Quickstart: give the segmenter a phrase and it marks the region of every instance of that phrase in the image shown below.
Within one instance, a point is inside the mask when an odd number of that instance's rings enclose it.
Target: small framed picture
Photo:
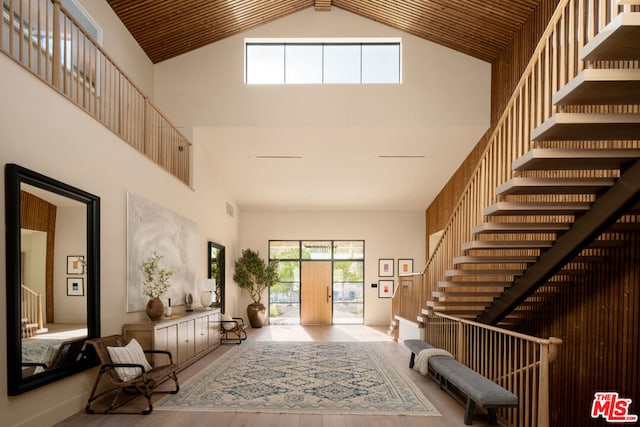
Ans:
[[[407,274],[413,273],[413,259],[398,259],[398,275]]]
[[[394,281],[392,280],[379,280],[378,283],[378,297],[381,298],[390,298],[393,296],[394,288]]]
[[[379,277],[394,277],[394,259],[379,259],[378,274]]]
[[[84,278],[67,278],[67,296],[84,296]]]
[[[67,274],[77,274],[79,275],[84,274],[84,267],[85,263],[84,260],[84,256],[78,255],[67,256]]]

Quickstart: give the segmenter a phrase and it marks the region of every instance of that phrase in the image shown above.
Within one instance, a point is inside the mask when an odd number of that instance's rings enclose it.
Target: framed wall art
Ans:
[[[85,266],[84,256],[80,255],[71,255],[67,257],[67,274],[75,274],[80,275],[84,274],[84,264]]]
[[[413,273],[413,259],[404,259],[400,258],[402,259],[398,259],[398,275],[407,274]]]
[[[379,277],[394,277],[394,259],[379,259],[378,274]]]
[[[77,278],[67,278],[67,296],[84,296],[84,278]]]
[[[393,296],[394,286],[394,281],[392,280],[379,280],[378,283],[378,297],[381,298],[390,298]]]

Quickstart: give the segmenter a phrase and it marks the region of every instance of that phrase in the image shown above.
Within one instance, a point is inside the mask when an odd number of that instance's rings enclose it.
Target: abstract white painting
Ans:
[[[171,298],[171,305],[183,305],[187,294],[197,295],[196,275],[197,263],[200,258],[200,240],[195,223],[176,214],[139,196],[127,193],[127,312],[143,311],[149,298],[143,294],[143,278],[139,267],[141,263],[152,255],[154,251],[163,257],[162,262],[163,267],[175,271],[170,280],[171,286],[167,292],[161,298],[166,306],[168,298]]]

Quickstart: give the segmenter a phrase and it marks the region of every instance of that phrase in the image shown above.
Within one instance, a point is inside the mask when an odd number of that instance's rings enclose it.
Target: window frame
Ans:
[[[302,262],[314,262],[327,261],[332,263],[332,272],[331,276],[332,284],[332,323],[334,323],[334,295],[336,283],[347,284],[352,284],[361,283],[362,287],[362,302],[349,302],[341,301],[340,304],[362,305],[362,318],[357,319],[361,322],[352,322],[356,324],[364,323],[365,313],[366,280],[365,243],[365,239],[307,239],[303,240],[279,239],[268,240],[268,262],[271,264],[281,262],[298,262],[300,270]],[[362,266],[362,282],[358,281],[344,280],[340,282],[335,282],[336,263],[360,263]],[[296,242],[298,247],[298,258],[271,258],[271,249],[272,243],[287,242],[292,243]],[[303,243],[313,243],[311,242],[329,243],[330,251],[330,256],[328,259],[322,258],[304,258],[303,249]],[[361,242],[362,252],[361,257],[347,258],[336,258],[336,244],[342,242]],[[302,290],[301,285],[300,276],[298,282],[294,281],[281,280],[277,283],[297,283],[299,287],[298,290],[298,301],[289,303],[298,305],[298,319],[301,315],[300,294]],[[272,304],[271,298],[271,289],[269,289],[267,301],[269,305],[269,312]],[[273,304],[284,304],[276,301]],[[346,322],[339,322],[340,325]],[[271,314],[268,318],[271,319]]]
[[[311,84],[332,85],[346,84],[387,85],[398,85],[402,84],[402,39],[398,37],[396,38],[276,38],[245,38],[244,43],[244,61],[243,74],[244,84],[252,86],[267,85],[307,85]],[[326,82],[325,77],[325,58],[324,47],[333,45],[357,45],[360,47],[359,68],[359,82]],[[398,47],[397,81],[363,82],[363,58],[362,47],[369,45],[392,45]],[[287,46],[291,45],[302,46],[322,46],[321,77],[321,82],[287,82]],[[283,57],[282,61],[283,75],[279,81],[267,83],[263,82],[249,82],[249,47],[257,45],[274,46],[282,46],[283,50]]]

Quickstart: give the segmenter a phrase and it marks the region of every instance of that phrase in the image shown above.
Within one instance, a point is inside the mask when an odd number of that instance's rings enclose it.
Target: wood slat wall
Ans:
[[[625,247],[607,250],[605,262],[594,265],[591,274],[575,279],[575,285],[566,290],[559,299],[548,301],[524,328],[525,332],[537,336],[557,336],[565,342],[551,367],[551,425],[604,425],[604,420],[591,420],[590,411],[595,391],[617,391],[621,398],[632,398],[631,412],[639,415],[640,390],[640,234],[618,236],[626,241]]]
[[[539,5],[531,16],[522,26],[492,64],[491,99],[491,128],[496,124],[514,90],[549,20],[558,4],[559,0],[541,0]],[[444,228],[466,185],[478,163],[490,136],[490,129],[482,138],[428,208],[426,212],[426,230],[428,247],[428,236]],[[427,254],[431,252],[427,246]]]
[[[493,126],[500,117],[533,53],[546,27],[560,0],[540,0],[539,4],[535,11],[516,33],[511,40],[492,63],[491,102],[491,122]]]
[[[491,132],[487,131],[473,149],[458,169],[452,176],[434,200],[426,210],[426,255],[430,254],[429,241],[429,236],[434,233],[444,228],[460,198],[463,191],[471,176],[475,170],[487,144],[490,140]]]
[[[57,210],[56,206],[28,192],[21,191],[21,228],[45,232],[47,233],[46,250],[46,259],[45,282],[46,290],[45,294],[46,308],[46,322],[53,322],[54,316],[53,275],[54,271],[55,229]]]

